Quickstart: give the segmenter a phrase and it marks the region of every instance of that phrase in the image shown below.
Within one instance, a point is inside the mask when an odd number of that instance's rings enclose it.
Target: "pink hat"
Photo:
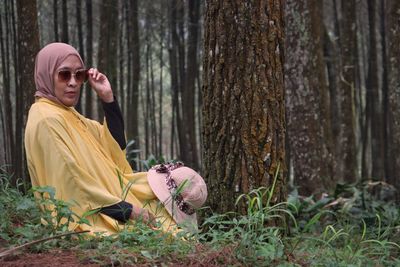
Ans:
[[[197,229],[197,218],[195,210],[200,208],[205,203],[207,196],[207,187],[202,177],[198,173],[191,169],[183,166],[183,163],[179,162],[177,163],[163,164],[157,165],[151,168],[148,173],[148,181],[150,186],[155,194],[178,225],[182,225],[187,227],[190,229]]]

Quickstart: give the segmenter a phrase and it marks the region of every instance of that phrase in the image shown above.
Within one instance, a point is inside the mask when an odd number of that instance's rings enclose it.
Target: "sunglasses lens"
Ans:
[[[58,72],[58,76],[59,80],[63,82],[67,82],[71,79],[71,75],[72,75],[70,71],[66,70],[62,70]]]
[[[87,71],[85,70],[80,70],[75,73],[75,77],[78,82],[85,82],[87,79]]]

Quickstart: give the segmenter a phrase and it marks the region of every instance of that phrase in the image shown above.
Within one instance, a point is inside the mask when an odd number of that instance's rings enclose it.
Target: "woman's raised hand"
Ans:
[[[91,87],[95,90],[97,94],[104,102],[109,103],[114,101],[114,98],[110,83],[109,82],[106,76],[95,68],[90,68],[88,71],[88,80],[90,84]]]

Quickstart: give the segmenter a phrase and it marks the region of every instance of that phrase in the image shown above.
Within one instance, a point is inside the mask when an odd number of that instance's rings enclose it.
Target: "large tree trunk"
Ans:
[[[399,21],[400,1],[396,0],[390,0],[387,2],[388,18],[388,39],[388,98],[388,133],[389,163],[388,182],[396,187],[400,193],[400,112],[400,52],[399,48],[400,40],[400,26]]]
[[[299,193],[304,195],[319,194],[328,190],[332,184],[332,138],[330,124],[330,117],[327,98],[327,89],[324,70],[322,39],[323,41],[322,2],[318,0],[309,1],[287,0],[286,25],[287,29],[286,42],[285,82],[286,88],[286,102],[288,139],[290,150],[290,158],[292,166],[295,184],[299,186]]]
[[[223,212],[235,209],[234,204],[238,195],[261,186],[271,187],[275,172],[279,173],[272,201],[276,203],[286,199],[285,169],[285,139],[283,59],[284,55],[284,1],[241,1],[209,0],[206,7],[203,73],[203,98],[204,176],[210,190],[209,204],[215,212]]]
[[[17,0],[18,24],[18,53],[19,65],[18,63],[19,83],[17,89],[22,92],[16,94],[22,96],[22,104],[17,113],[16,124],[16,149],[17,149],[15,165],[16,177],[22,177],[26,174],[25,162],[24,164],[23,132],[25,127],[28,110],[34,100],[33,96],[35,91],[34,73],[35,57],[39,49],[39,33],[37,15],[36,1],[30,0]]]

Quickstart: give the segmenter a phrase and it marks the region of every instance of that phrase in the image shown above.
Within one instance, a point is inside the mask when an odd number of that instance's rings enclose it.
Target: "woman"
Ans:
[[[90,224],[74,224],[69,227],[76,230],[88,230],[95,232],[116,233],[127,221],[140,219],[150,224],[157,220],[165,231],[174,231],[175,225],[187,221],[195,225],[193,214],[186,214],[174,203],[171,207],[166,203],[172,199],[173,189],[164,185],[174,168],[155,167],[151,172],[134,173],[126,159],[124,151],[126,145],[122,115],[106,76],[94,68],[86,69],[78,52],[72,46],[62,43],[51,43],[43,48],[37,55],[35,65],[36,100],[30,109],[25,134],[25,145],[28,167],[33,186],[53,186],[56,191],[56,198],[76,204],[71,209],[80,216],[90,210],[98,209],[99,212],[88,217]],[[104,125],[86,118],[73,109],[79,98],[81,86],[86,79],[101,100],[105,115]],[[207,194],[204,182],[198,174],[189,168],[183,167],[180,176],[186,176],[192,180],[199,181],[197,189],[193,191],[191,186],[184,190],[188,192],[182,199],[191,206],[200,207],[204,202]],[[163,206],[159,206],[158,195],[165,197],[166,189],[171,190],[169,199],[162,200]],[[174,207],[178,207],[180,213],[184,213],[183,218],[177,216]],[[149,177],[157,177],[149,186]],[[199,199],[200,193],[200,201],[190,203],[190,199]],[[165,179],[160,179],[159,175],[164,172]]]

